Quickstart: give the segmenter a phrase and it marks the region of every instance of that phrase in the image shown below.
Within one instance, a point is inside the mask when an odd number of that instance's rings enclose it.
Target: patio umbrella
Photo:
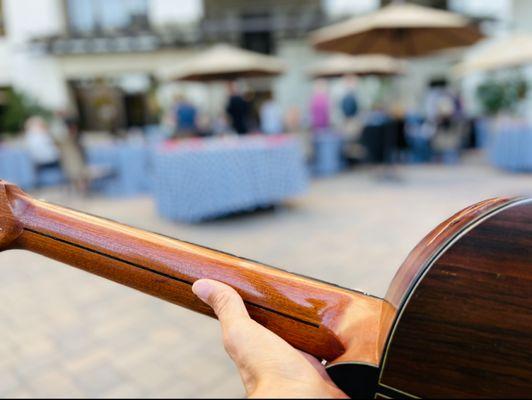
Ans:
[[[471,58],[460,63],[453,68],[453,72],[457,75],[465,75],[476,72],[492,71],[532,64],[532,35],[528,34],[516,34],[505,38],[491,40],[477,52],[473,53]]]
[[[483,37],[477,27],[470,24],[467,18],[454,13],[407,3],[394,3],[368,15],[353,18],[318,30],[311,34],[311,42],[319,50],[333,51],[351,54],[384,54],[396,57],[413,57],[422,56],[435,51],[456,47],[471,46]]]
[[[369,76],[367,75],[386,76],[401,75],[404,71],[405,64],[400,60],[388,56],[382,55],[349,56],[341,54],[337,54],[329,57],[322,61],[320,61],[311,66],[308,71],[311,76],[315,78],[333,78],[348,75]]]
[[[238,79],[238,78],[272,76],[277,75],[282,73],[284,69],[282,63],[278,58],[222,44],[223,45],[217,45],[194,56],[182,63],[174,66],[168,66],[160,70],[160,75],[163,79],[167,79],[185,81],[200,81],[204,82],[213,81],[224,81]]]

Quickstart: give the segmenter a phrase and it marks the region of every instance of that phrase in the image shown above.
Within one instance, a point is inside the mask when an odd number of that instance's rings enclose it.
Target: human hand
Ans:
[[[250,318],[243,301],[237,292],[229,286],[216,281],[203,279],[195,282],[191,290],[214,310],[221,324],[225,349],[236,365],[240,373],[248,398],[348,398],[345,394],[334,384],[327,374],[322,364],[314,357],[296,349],[278,336]]]

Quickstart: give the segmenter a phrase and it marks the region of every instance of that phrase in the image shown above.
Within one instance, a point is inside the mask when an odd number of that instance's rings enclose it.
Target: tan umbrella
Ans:
[[[330,56],[324,60],[318,62],[309,68],[309,74],[315,78],[333,78],[348,75],[366,76],[370,75],[383,76],[387,76],[398,75],[404,73],[405,65],[403,61],[384,55],[375,55],[351,56],[340,54]]]
[[[528,34],[516,34],[506,38],[491,40],[477,52],[471,54],[471,58],[462,62],[454,67],[453,72],[457,75],[465,75],[476,72],[488,71],[492,71],[532,64],[532,35]]]
[[[471,46],[483,37],[477,27],[469,24],[468,18],[449,12],[407,3],[392,3],[392,4],[370,14],[353,18],[318,30],[311,34],[311,41],[317,49],[352,54],[384,54],[396,57],[411,57],[422,56],[435,51],[456,47]]]
[[[284,69],[282,63],[278,58],[222,44],[223,45],[217,45],[194,56],[182,63],[174,66],[166,66],[159,71],[159,75],[164,79],[192,81],[206,81],[231,80],[239,78],[265,76],[273,76],[282,73]]]

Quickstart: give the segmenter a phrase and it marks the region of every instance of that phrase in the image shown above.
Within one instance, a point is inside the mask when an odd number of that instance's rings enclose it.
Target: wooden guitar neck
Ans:
[[[13,185],[0,181],[0,250],[13,249],[24,249],[40,254],[212,317],[212,311],[192,294],[191,287],[194,281],[203,278],[215,279],[230,285],[240,293],[252,317],[299,349],[325,360],[340,360],[349,348],[349,359],[377,365],[379,358],[377,342],[382,300],[300,276],[228,254],[127,226],[33,199]],[[354,340],[352,330],[362,333]]]

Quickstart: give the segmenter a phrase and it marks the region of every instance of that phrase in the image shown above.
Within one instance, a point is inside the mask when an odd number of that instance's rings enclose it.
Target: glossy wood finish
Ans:
[[[380,356],[377,352],[377,341],[382,300],[280,270],[249,260],[119,224],[33,199],[12,185],[0,183],[0,230],[0,245],[3,249],[16,248],[29,250],[46,256],[204,314],[212,316],[212,311],[193,295],[190,285],[199,278],[211,278],[229,284],[241,294],[252,317],[298,348],[323,359],[334,360],[350,349],[350,356],[376,365]],[[354,342],[352,331],[362,332]]]
[[[424,237],[416,247],[412,250],[395,275],[386,293],[381,320],[379,347],[382,353],[392,326],[396,319],[399,311],[413,289],[416,282],[427,269],[435,257],[455,238],[478,220],[512,203],[515,199],[507,198],[494,198],[474,204],[456,213],[440,224]]]
[[[478,221],[469,223],[465,232],[444,250],[428,268],[406,300],[395,323],[382,365],[381,384],[420,397],[478,397],[530,397],[532,392],[532,200],[524,200],[519,202],[508,202],[502,209],[495,207],[490,215]],[[396,299],[392,290],[390,301]]]

